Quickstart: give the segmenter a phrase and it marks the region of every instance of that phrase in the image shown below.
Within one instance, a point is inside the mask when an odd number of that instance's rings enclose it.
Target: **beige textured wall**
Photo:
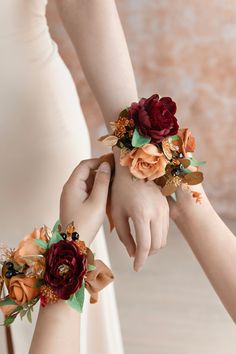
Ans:
[[[213,203],[220,213],[232,218],[236,217],[236,92],[236,1],[223,0],[191,0],[187,1],[183,0],[118,0],[117,3],[126,34],[137,80],[140,96],[147,96],[155,92],[165,95],[169,95],[176,100],[178,107],[178,117],[182,126],[189,126],[196,137],[198,141],[197,157],[209,161],[204,169],[206,178],[205,186]],[[97,135],[103,130],[102,118],[84,78],[74,51],[56,13],[55,7],[52,2],[48,10],[48,17],[52,35],[59,45],[61,53],[70,69],[75,80],[92,137],[94,153],[102,152],[102,148],[95,141]]]

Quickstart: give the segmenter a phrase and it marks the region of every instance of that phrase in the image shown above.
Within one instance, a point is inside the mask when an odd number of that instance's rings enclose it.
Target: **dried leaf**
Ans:
[[[175,193],[175,192],[177,188],[178,187],[174,184],[176,183],[166,183],[166,184],[162,189],[162,191],[161,189],[163,195],[165,196],[169,196],[174,193]]]
[[[168,138],[167,138],[163,140],[162,143],[162,149],[165,156],[168,160],[171,160],[173,155],[172,152],[169,140]]]
[[[123,110],[122,110],[119,115],[119,117],[124,117],[128,118],[129,114],[128,113],[128,109],[127,108]]]
[[[190,162],[189,159],[179,159],[179,162],[185,167],[183,168],[188,168],[190,166]]]
[[[112,135],[107,135],[105,136],[104,136],[98,139],[98,140],[102,142],[107,146],[111,146],[111,147],[116,145],[118,141],[118,138],[116,136]]]
[[[201,183],[203,180],[203,173],[201,172],[193,172],[188,174],[183,177],[183,183],[187,183],[189,185],[195,185]]]
[[[154,180],[154,182],[159,186],[163,188],[165,185],[167,181],[167,178],[164,176],[161,177]]]

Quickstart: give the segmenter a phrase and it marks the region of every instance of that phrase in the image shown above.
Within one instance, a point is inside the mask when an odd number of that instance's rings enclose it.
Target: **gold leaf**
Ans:
[[[98,141],[104,142],[102,141],[111,135],[107,134],[105,135],[100,137],[99,136]]]
[[[166,184],[162,189],[162,191],[161,189],[163,195],[165,196],[169,196],[175,192],[177,188],[176,184],[174,182],[172,183],[166,183]]]
[[[161,176],[163,177],[160,177],[154,180],[155,183],[159,186],[163,188],[165,185],[167,181],[166,177],[165,176]]]
[[[129,114],[128,113],[128,109],[125,109],[121,111],[119,115],[120,117],[124,117],[128,118]]]
[[[190,185],[195,185],[201,183],[203,180],[203,173],[201,172],[193,172],[188,174],[183,177],[183,183],[186,183]]]
[[[190,160],[186,159],[179,159],[179,162],[185,167],[183,168],[188,168],[190,165]]]
[[[98,140],[102,142],[107,146],[113,146],[117,144],[118,140],[118,138],[116,136],[112,135],[105,135],[107,136],[100,137]]]
[[[167,138],[163,140],[162,143],[162,149],[165,156],[168,160],[171,160],[172,158],[172,151],[170,145],[169,139]]]

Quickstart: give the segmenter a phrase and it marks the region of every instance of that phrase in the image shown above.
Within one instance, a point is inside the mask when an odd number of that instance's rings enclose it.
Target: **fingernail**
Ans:
[[[105,162],[103,162],[99,167],[99,169],[98,170],[105,173],[110,173],[110,167],[109,163]]]

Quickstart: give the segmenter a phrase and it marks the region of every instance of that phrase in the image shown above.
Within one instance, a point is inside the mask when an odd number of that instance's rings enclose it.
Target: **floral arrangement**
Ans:
[[[110,269],[100,260],[95,260],[92,252],[79,237],[75,229],[73,222],[67,226],[65,233],[61,232],[61,226],[58,220],[52,231],[46,225],[40,228],[36,228],[20,242],[16,249],[11,249],[6,246],[0,246],[0,263],[1,267],[0,276],[0,306],[5,316],[4,325],[9,326],[19,314],[22,319],[26,314],[29,321],[32,322],[32,312],[35,305],[39,300],[43,308],[48,304],[53,304],[61,299],[66,300],[68,305],[82,313],[85,289],[86,288],[90,294],[90,303],[96,303],[98,296],[98,292],[113,280],[113,275]],[[8,295],[2,298],[3,287],[7,289]]]
[[[113,133],[98,139],[109,146],[116,146],[121,149],[120,160],[120,164],[129,168],[130,172],[134,178],[153,181],[162,188],[162,193],[166,196],[173,194],[180,185],[190,190],[188,186],[197,184],[203,182],[203,176],[198,167],[206,163],[197,161],[192,157],[196,146],[195,139],[188,128],[180,129],[177,119],[175,115],[177,110],[176,103],[169,97],[164,97],[160,98],[158,94],[154,94],[147,99],[143,97],[138,103],[134,102],[127,108],[122,111],[116,121],[110,123]],[[200,194],[196,192],[191,192],[196,201],[200,202],[201,198]]]

